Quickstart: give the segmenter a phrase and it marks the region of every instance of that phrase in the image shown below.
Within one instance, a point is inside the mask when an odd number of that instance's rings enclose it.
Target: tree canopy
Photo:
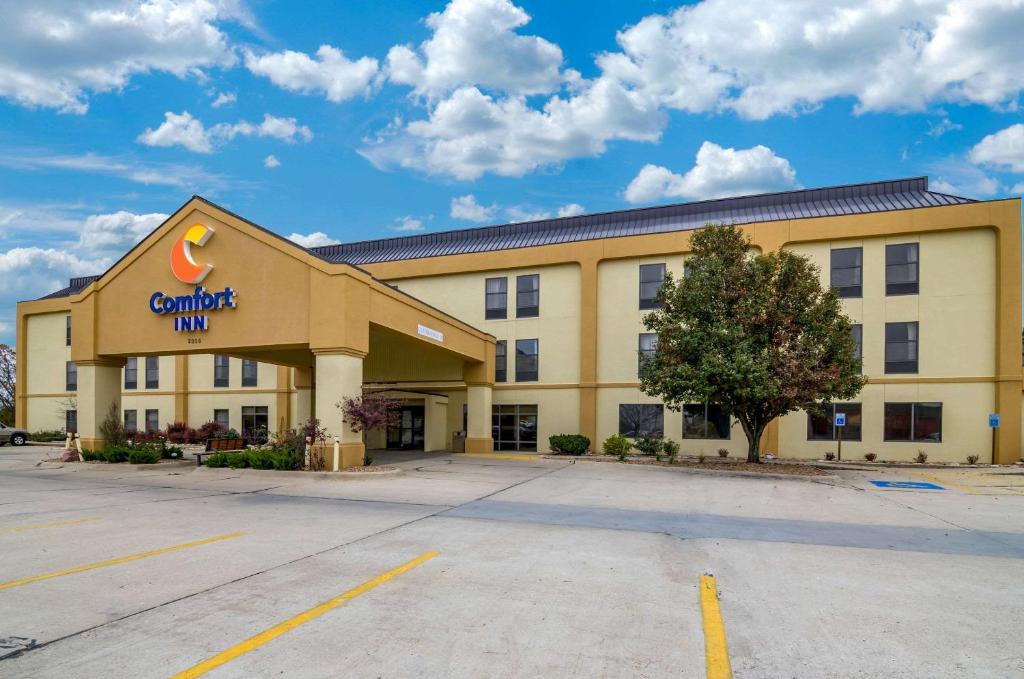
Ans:
[[[669,272],[657,298],[662,307],[644,316],[645,327],[658,334],[655,354],[644,359],[641,381],[644,392],[661,398],[667,407],[676,411],[691,403],[713,403],[724,407],[739,421],[748,440],[748,462],[760,462],[758,447],[764,429],[771,420],[799,409],[818,411],[823,403],[856,397],[864,383],[849,320],[842,312],[836,291],[822,287],[819,268],[805,257],[789,251],[755,254],[748,237],[735,226],[710,225],[693,233],[685,276],[677,281]]]

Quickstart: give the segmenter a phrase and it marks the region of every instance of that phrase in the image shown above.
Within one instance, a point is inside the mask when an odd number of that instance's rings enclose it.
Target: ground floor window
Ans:
[[[137,410],[131,409],[133,410],[124,410],[124,427],[126,431],[131,432],[137,431]]]
[[[726,440],[731,437],[731,424],[729,412],[721,406],[714,404],[687,404],[682,408],[683,420],[682,439],[707,439]]]
[[[884,410],[884,441],[941,442],[942,418],[942,403],[885,403]]]
[[[243,429],[242,433],[244,437],[254,442],[265,443],[268,437],[269,421],[268,406],[242,406],[242,425]]]
[[[425,407],[416,405],[402,405],[399,413],[397,425],[387,427],[386,434],[386,444],[388,449],[418,450],[424,449],[425,435]]]
[[[147,432],[155,432],[159,430],[159,411],[156,409],[148,409],[145,411],[146,429]]]
[[[214,411],[213,421],[223,430],[227,431],[230,427],[229,409],[215,409]]]
[[[65,429],[67,433],[77,433],[77,410],[65,410]]]
[[[843,428],[842,436],[843,440],[860,441],[862,429],[862,407],[860,403],[838,403],[836,404],[824,404],[822,414],[816,414],[808,413],[808,440],[834,440],[838,438],[837,429],[834,425],[836,413],[842,413],[846,415],[846,424]]]
[[[654,437],[660,437],[664,435],[664,407],[659,404],[619,404],[619,434],[631,438]]]
[[[517,451],[537,451],[537,423],[538,409],[536,405],[492,405],[492,435],[496,450]]]

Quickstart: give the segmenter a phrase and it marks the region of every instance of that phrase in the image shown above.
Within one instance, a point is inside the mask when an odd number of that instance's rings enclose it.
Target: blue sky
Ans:
[[[308,3],[231,0],[45,0],[0,5],[6,36],[0,47],[0,342],[14,343],[15,302],[58,289],[69,276],[100,272],[195,192],[307,245],[750,193],[927,174],[936,189],[980,199],[1024,193],[1024,120],[1019,103],[1024,81],[1024,0],[904,0],[824,3],[801,0],[671,2],[547,2],[492,0],[386,3],[363,1]]]

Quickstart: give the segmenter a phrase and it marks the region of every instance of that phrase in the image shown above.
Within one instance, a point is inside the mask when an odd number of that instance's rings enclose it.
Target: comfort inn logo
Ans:
[[[236,309],[236,291],[227,286],[221,291],[209,292],[200,284],[213,268],[212,264],[199,264],[194,260],[191,250],[192,244],[201,247],[215,234],[213,228],[200,224],[195,224],[187,229],[183,235],[172,246],[170,260],[172,273],[181,282],[195,286],[193,293],[186,295],[166,295],[161,291],[154,292],[149,299],[150,310],[157,315],[173,315],[173,329],[178,332],[208,331],[211,322],[205,312],[227,308]]]

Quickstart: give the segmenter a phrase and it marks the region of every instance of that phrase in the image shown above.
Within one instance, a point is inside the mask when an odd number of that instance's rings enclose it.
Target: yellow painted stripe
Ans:
[[[91,518],[83,518],[37,524],[6,528],[0,528],[0,534],[14,533],[31,530],[80,524],[99,520],[99,518],[93,517]]]
[[[173,675],[170,679],[190,679],[201,676],[222,665],[269,642],[286,633],[338,607],[397,576],[410,570],[439,555],[438,551],[429,551],[406,563],[365,582],[360,585],[261,632],[254,636],[188,669]]]
[[[12,581],[0,584],[0,591],[40,581],[121,564],[182,550],[245,535],[244,531],[181,544],[137,554],[120,557],[100,562],[80,566]]]
[[[486,453],[466,453],[465,457],[496,459],[506,459],[528,461],[534,461],[538,459],[538,456],[534,455],[502,454]]]
[[[706,657],[707,679],[732,679],[732,672],[727,647],[724,626],[719,604],[716,585],[714,577],[709,575],[705,575],[700,577],[700,599],[702,614]]]

